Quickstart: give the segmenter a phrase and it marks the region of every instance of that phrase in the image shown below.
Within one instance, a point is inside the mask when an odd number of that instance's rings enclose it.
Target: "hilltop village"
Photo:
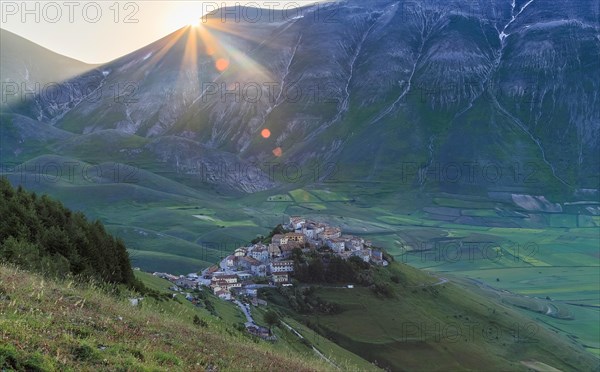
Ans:
[[[388,265],[381,250],[373,248],[371,242],[357,236],[342,234],[341,228],[299,217],[290,217],[289,223],[279,228],[280,233],[275,233],[270,238],[237,249],[218,264],[205,269],[200,275],[193,273],[186,276],[176,276],[165,273],[154,273],[154,275],[170,280],[174,283],[173,290],[194,289],[204,286],[210,287],[216,296],[224,300],[230,300],[238,294],[247,295],[255,305],[261,300],[256,299],[258,288],[270,286],[290,286],[295,271],[293,256],[301,254],[333,255],[345,260],[356,257],[367,263],[384,266]]]

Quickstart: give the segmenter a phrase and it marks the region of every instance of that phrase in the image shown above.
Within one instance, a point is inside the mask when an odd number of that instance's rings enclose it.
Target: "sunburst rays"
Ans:
[[[229,24],[215,18],[206,18],[194,26],[187,26],[177,31],[164,41],[158,51],[154,51],[149,60],[150,68],[154,65],[167,63],[166,66],[171,66],[173,62],[177,63],[177,57],[181,59],[175,69],[171,69],[169,73],[176,79],[173,94],[170,101],[175,105],[193,106],[204,94],[207,84],[218,85],[220,89],[227,89],[231,91],[232,87],[237,85],[254,84],[265,87],[266,83],[277,81],[271,74],[267,68],[249,55],[249,50],[265,43],[264,40],[255,40],[250,36],[243,34],[242,29],[238,24]],[[260,128],[256,134],[271,151],[273,145],[267,128]],[[281,157],[282,149],[278,147],[271,152],[276,157]],[[210,125],[206,122],[188,124],[193,127]],[[213,103],[218,104],[224,103],[216,99]],[[188,102],[189,97],[196,97],[192,100]],[[213,94],[213,98],[222,96]],[[265,98],[267,94],[263,91]]]

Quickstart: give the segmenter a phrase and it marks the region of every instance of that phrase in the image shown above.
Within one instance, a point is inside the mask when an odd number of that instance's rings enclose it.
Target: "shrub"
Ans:
[[[381,295],[388,298],[393,298],[394,294],[392,287],[388,284],[384,284],[378,283],[372,287],[372,289],[376,294]]]
[[[8,371],[14,370],[19,371],[21,370],[26,371],[42,371],[53,370],[57,369],[53,365],[52,361],[45,356],[37,352],[26,355],[22,352],[19,352],[13,345],[0,345],[0,370],[3,371],[7,370]]]
[[[181,364],[181,361],[175,356],[171,354],[164,352],[159,352],[161,351],[154,353],[154,357],[157,362],[162,365],[173,365],[177,366]]]
[[[75,359],[81,361],[88,361],[93,360],[97,358],[97,354],[95,350],[90,346],[85,344],[81,344],[81,345],[74,347],[71,352],[74,358]]]
[[[204,328],[208,326],[208,323],[204,320],[199,317],[197,316],[199,315],[194,315],[193,319],[193,323],[198,326]]]

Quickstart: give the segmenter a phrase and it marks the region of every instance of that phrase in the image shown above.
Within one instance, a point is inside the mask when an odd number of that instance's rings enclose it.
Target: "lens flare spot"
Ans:
[[[273,153],[276,157],[280,157],[282,155],[282,151],[281,147],[278,147],[276,148],[272,151]]]
[[[220,58],[216,60],[215,65],[216,69],[221,72],[225,71],[229,66],[229,62],[227,59],[223,58]]]
[[[268,139],[271,135],[271,133],[269,129],[266,128],[261,131],[261,136],[266,139],[267,137]]]

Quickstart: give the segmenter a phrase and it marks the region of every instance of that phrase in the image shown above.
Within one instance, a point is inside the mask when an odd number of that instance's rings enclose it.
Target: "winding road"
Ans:
[[[246,325],[251,324],[257,326],[252,316],[250,309],[250,305],[241,303],[239,300],[232,301],[241,309],[245,316],[247,320]],[[316,354],[323,359],[329,363],[337,369],[340,369],[335,363],[328,358],[312,345],[310,346]],[[297,331],[285,322],[281,321],[282,324],[293,333],[300,339],[304,339],[304,337]]]
[[[410,288],[415,288],[432,287],[444,284],[449,282],[449,279],[448,279],[444,277],[438,277],[439,281],[435,283],[430,284],[426,284],[424,283],[419,285],[413,286],[407,286]]]
[[[256,325],[252,316],[249,307],[250,306],[246,304],[242,304],[239,300],[234,300],[234,303],[240,307],[240,308],[246,317],[247,321],[247,323],[252,323],[250,324]]]

